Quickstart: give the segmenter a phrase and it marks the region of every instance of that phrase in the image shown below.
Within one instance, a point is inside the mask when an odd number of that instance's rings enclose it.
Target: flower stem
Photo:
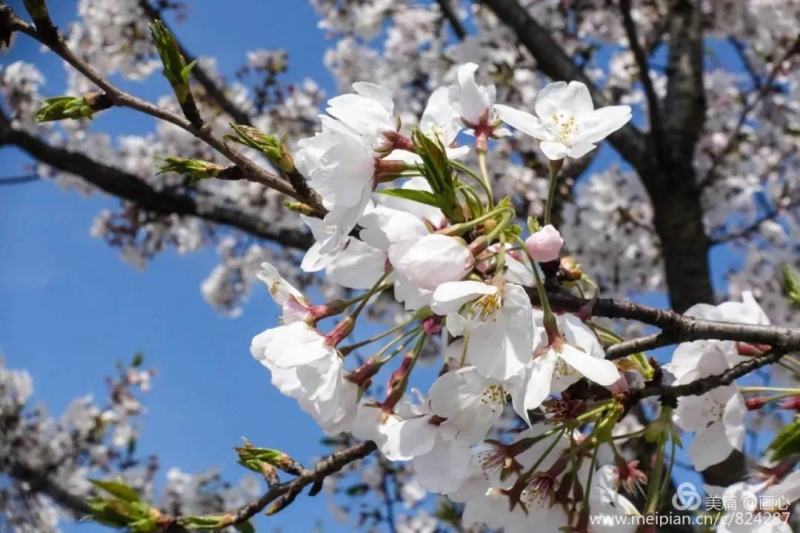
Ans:
[[[346,355],[355,350],[362,347],[382,339],[406,327],[407,325],[416,320],[416,317],[412,317],[407,320],[385,331],[368,338],[340,348],[341,355]]]
[[[509,219],[514,213],[513,208],[506,206],[501,206],[471,220],[449,226],[437,232],[446,235],[459,235],[473,228],[484,221],[505,213],[510,213]]]
[[[657,451],[650,480],[647,489],[647,493],[646,514],[655,514],[659,504],[661,485],[661,481],[663,473],[664,461],[664,450],[666,442],[666,430],[658,436]]]
[[[422,330],[418,327],[408,331],[397,337],[383,347],[374,356],[383,364],[387,362],[399,353],[403,351],[410,342],[417,340],[417,336],[421,334]],[[394,345],[397,345],[387,357],[380,357],[387,353]]]
[[[489,206],[490,208],[494,206],[493,196],[489,178],[488,173],[486,161],[486,152],[482,150],[477,151],[478,162],[481,173],[481,180],[488,197]]]
[[[556,190],[558,181],[558,175],[563,164],[563,160],[556,161],[551,161],[549,167],[549,185],[548,194],[545,207],[544,220],[545,225],[551,224],[552,218],[552,209]]]
[[[555,316],[551,309],[543,282],[538,270],[537,262],[533,259],[525,246],[525,244],[521,237],[516,237],[526,254],[533,272],[541,307],[544,315],[543,320],[546,331],[550,340],[554,339],[559,333]]]
[[[784,393],[790,395],[800,395],[800,388],[767,387],[755,386],[751,386],[747,387],[739,387],[740,392],[745,393],[770,392]]]
[[[493,198],[491,188],[488,183],[488,180],[484,180],[483,178],[461,162],[453,160],[449,160],[449,162],[455,169],[464,174],[468,176],[477,182],[481,187],[489,199]]]
[[[362,298],[355,310],[351,313],[350,317],[355,321],[372,296],[384,290],[384,282],[391,272],[389,268],[367,292],[362,295]]]

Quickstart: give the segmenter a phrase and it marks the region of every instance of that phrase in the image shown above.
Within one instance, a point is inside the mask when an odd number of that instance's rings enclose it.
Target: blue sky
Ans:
[[[270,386],[268,372],[249,356],[249,338],[275,322],[276,311],[265,291],[256,290],[239,319],[223,319],[203,301],[198,287],[217,262],[212,250],[181,257],[170,251],[159,256],[143,272],[133,269],[102,241],[88,236],[92,219],[102,207],[116,207],[117,201],[97,195],[86,197],[44,182],[0,188],[0,351],[11,368],[27,367],[35,381],[36,399],[47,403],[53,413],[60,413],[71,398],[90,392],[103,399],[103,377],[113,372],[116,359],[127,360],[135,351],[144,351],[147,365],[158,368],[153,391],[144,398],[150,410],[143,420],[139,450],[144,454],[157,453],[162,466],[175,466],[192,473],[217,465],[231,481],[243,474],[232,450],[244,435],[257,444],[286,450],[305,462],[326,450],[319,443],[320,431],[307,416]],[[289,81],[312,77],[331,94],[334,85],[321,60],[328,44],[308,3],[296,0],[241,0],[222,3],[208,0],[191,2],[188,22],[173,24],[179,36],[192,52],[216,57],[223,73],[229,76],[245,62],[244,52],[256,48],[286,48],[290,55]],[[331,521],[320,496],[315,499],[302,497],[277,516],[259,520],[264,529],[279,528],[308,531],[324,519],[326,532],[340,528]],[[0,65],[21,59],[37,63],[49,80],[43,93],[56,96],[63,87],[64,72],[60,62],[27,38],[19,38],[11,52],[0,55]],[[115,134],[140,133],[151,129],[150,119],[116,108],[99,116],[93,127]],[[22,175],[29,160],[16,150],[0,150],[0,176]],[[168,92],[166,83],[157,76],[145,83],[123,83],[128,90],[150,99]],[[75,17],[75,1],[50,1],[52,16],[63,27]],[[719,288],[730,253],[715,251],[715,279]],[[98,528],[85,523],[68,529],[87,533]],[[600,164],[604,167],[615,156],[607,148]],[[22,14],[21,0],[9,2]],[[664,298],[650,297],[650,301],[662,303]]]
[[[142,454],[157,453],[162,466],[176,466],[191,473],[217,466],[233,481],[246,472],[236,464],[233,448],[245,436],[260,445],[286,450],[306,463],[327,449],[319,444],[320,432],[309,417],[269,384],[269,373],[248,355],[251,336],[276,322],[276,310],[265,291],[256,291],[239,319],[225,319],[213,311],[201,297],[199,285],[217,263],[213,249],[182,257],[170,251],[159,256],[141,272],[122,261],[115,250],[88,235],[92,219],[102,207],[116,207],[117,201],[97,195],[89,197],[61,189],[48,182],[0,188],[0,338],[0,347],[9,368],[26,367],[35,379],[35,400],[45,402],[53,413],[60,413],[71,398],[91,392],[100,400],[105,394],[104,377],[113,373],[116,359],[128,360],[135,351],[144,351],[147,365],[158,369],[152,392],[144,397],[149,411],[142,420],[140,446]],[[217,57],[224,73],[230,75],[245,62],[244,51],[257,48],[287,48],[292,62],[289,80],[311,77],[328,90],[332,90],[332,80],[321,62],[326,43],[310,5],[294,0],[226,2],[228,9],[219,9],[220,2],[192,2],[188,21],[174,26],[189,50]],[[324,518],[327,532],[335,529],[320,495],[314,499],[302,497],[279,515],[262,520],[259,530],[277,528],[309,531]],[[23,59],[37,64],[49,79],[43,94],[54,95],[63,89],[64,71],[59,61],[41,52],[29,39],[19,38],[11,52],[0,55],[0,65]],[[116,134],[144,132],[150,128],[149,119],[116,109],[99,117],[94,127]],[[0,150],[0,177],[23,174],[29,159],[15,150]],[[167,92],[166,85],[156,75],[151,83],[126,83],[128,89],[150,99]],[[50,2],[53,19],[62,26],[75,17],[75,2]],[[100,529],[86,524],[67,528],[84,533]],[[24,13],[21,0],[10,2],[18,13]]]

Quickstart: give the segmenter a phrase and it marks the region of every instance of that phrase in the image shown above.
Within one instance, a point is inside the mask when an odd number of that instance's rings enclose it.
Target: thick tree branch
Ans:
[[[12,128],[6,116],[0,112],[0,145],[15,145],[36,159],[56,169],[78,176],[94,186],[109,194],[134,203],[145,210],[164,215],[172,214],[196,217],[244,231],[256,237],[270,240],[292,248],[307,249],[313,241],[307,233],[292,229],[277,228],[268,221],[243,211],[233,204],[216,202],[211,198],[200,201],[189,195],[167,190],[157,190],[135,175],[94,160],[81,153],[53,146],[24,131]]]
[[[699,3],[695,0],[670,0],[668,35],[670,39],[667,70],[667,92],[664,100],[663,121],[664,130],[673,163],[693,159],[694,151],[704,123],[706,111],[705,92],[703,82],[703,44],[702,15]]]
[[[548,297],[554,309],[610,318],[622,318],[656,326],[662,329],[661,333],[615,345],[608,349],[609,356],[617,358],[646,349],[699,339],[726,340],[768,345],[776,350],[789,351],[800,350],[800,328],[720,322],[689,317],[668,309],[660,309],[627,301],[605,298],[598,299],[594,302],[563,293],[551,293]],[[538,301],[535,290],[531,289],[529,294],[534,302]]]
[[[467,34],[465,27],[459,18],[452,4],[452,0],[437,0],[437,3],[443,16],[448,22],[453,31],[459,40],[463,40],[466,38]]]

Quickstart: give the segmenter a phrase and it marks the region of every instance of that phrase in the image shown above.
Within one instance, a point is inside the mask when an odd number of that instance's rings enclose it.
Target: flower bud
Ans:
[[[564,242],[559,233],[552,225],[548,225],[529,236],[525,243],[526,248],[531,257],[538,262],[547,262],[557,260]]]
[[[422,327],[426,334],[431,335],[435,335],[441,332],[443,323],[442,317],[434,315],[426,318],[422,322]]]
[[[346,337],[352,332],[356,321],[351,317],[347,316],[342,320],[325,336],[326,342],[329,346],[336,346]]]
[[[782,409],[800,411],[800,396],[793,396],[787,399],[780,402],[779,407]]]
[[[745,400],[745,403],[747,410],[751,411],[760,409],[771,400],[767,397],[753,397]]]
[[[369,386],[373,378],[378,372],[381,369],[382,365],[377,359],[371,357],[366,360],[364,364],[346,376],[346,379],[362,388],[365,388]]]
[[[761,356],[772,348],[769,345],[752,343],[736,342],[735,346],[739,355],[744,356]]]

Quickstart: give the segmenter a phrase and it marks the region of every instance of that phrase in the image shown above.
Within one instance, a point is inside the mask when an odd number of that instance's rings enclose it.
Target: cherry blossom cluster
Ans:
[[[531,499],[552,496],[537,520],[583,525],[577,513],[606,504],[634,512],[616,490],[648,481],[622,449],[625,435],[642,436],[645,428],[627,428],[605,396],[639,388],[661,370],[679,386],[714,376],[765,353],[767,346],[709,340],[681,344],[666,369],[653,368],[643,356],[608,362],[602,346],[619,340],[620,325],[550,309],[544,289],[620,295],[664,289],[662,227],[639,170],[613,166],[575,180],[597,152],[596,145],[635,114],[650,106],[639,82],[642,75],[614,3],[544,1],[521,3],[609,99],[626,105],[595,109],[583,83],[546,84],[535,60],[484,3],[365,0],[313,0],[323,30],[335,40],[324,61],[344,95],[331,99],[324,116],[316,118],[324,94],[312,80],[283,87],[272,79],[286,68],[284,51],[253,50],[243,71],[265,73],[268,92],[219,77],[213,58],[199,57],[197,65],[224,89],[224,97],[261,129],[286,135],[297,169],[322,199],[327,215],[296,217],[285,208],[279,194],[253,182],[209,180],[187,187],[184,175],[151,172],[161,154],[189,154],[223,165],[221,155],[173,125],[159,123],[151,134],[116,137],[88,128],[86,120],[63,122],[59,128],[33,122],[45,79],[31,63],[15,62],[1,68],[0,85],[16,129],[128,172],[159,191],[180,192],[209,213],[219,206],[268,222],[278,231],[309,232],[314,242],[297,272],[298,253],[194,217],[153,213],[126,199],[119,210],[102,210],[91,229],[137,267],[169,247],[185,254],[214,245],[221,261],[202,285],[203,296],[217,309],[233,317],[258,276],[283,307],[283,325],[257,337],[253,354],[271,370],[274,383],[331,433],[348,432],[377,443],[385,456],[418,473],[409,492],[432,491],[466,504],[465,522],[529,530]],[[797,262],[798,66],[795,41],[798,4],[794,0],[726,2],[702,2],[704,26],[714,51],[726,40],[740,53],[741,68],[708,60],[703,82],[708,115],[693,155],[704,222],[711,243],[738,251],[744,259],[728,272],[728,292],[743,300],[690,308],[687,316],[752,324],[790,323],[796,314],[781,293],[779,268]],[[671,423],[694,435],[687,449],[696,470],[714,465],[744,446],[746,416],[780,424],[795,407],[796,388],[776,388],[777,396],[749,396],[766,390],[731,384],[660,407],[645,436],[660,445],[674,444]],[[68,45],[102,74],[141,80],[159,69],[141,1],[80,0],[80,20],[66,27]],[[730,487],[727,494],[793,494],[792,461],[776,460],[761,465],[762,480]],[[666,2],[636,2],[631,11],[647,56],[663,45]],[[192,88],[211,129],[226,129],[230,121],[213,95]],[[95,191],[87,179],[38,163],[34,172],[84,192]],[[431,357],[441,364],[440,376],[424,395],[415,389]],[[666,96],[669,73],[654,66],[647,72],[659,100]],[[776,379],[790,386],[800,370],[790,357],[774,370]],[[203,483],[175,474],[169,479],[204,502]],[[68,93],[81,94],[95,88],[69,68]],[[367,320],[392,318],[399,307],[405,311],[386,332],[374,334]],[[430,516],[420,512],[409,527],[432,528]],[[172,95],[158,100],[162,108],[179,112]],[[523,229],[513,212],[537,216]],[[494,86],[476,84],[477,64]],[[202,512],[189,505],[170,507],[175,514]],[[456,39],[459,20],[470,26]],[[328,302],[317,306],[303,293]]]
[[[357,81],[350,92],[329,100],[319,133],[299,142],[293,161],[322,199],[327,214],[321,219],[303,217],[316,239],[301,263],[305,272],[321,272],[333,282],[353,290],[351,297],[316,305],[267,262],[257,274],[281,309],[280,323],[253,338],[251,354],[270,370],[273,385],[300,405],[329,436],[345,432],[376,443],[386,460],[410,462],[420,488],[465,503],[463,525],[483,524],[515,531],[538,527],[553,531],[566,525],[585,526],[587,513],[638,514],[636,507],[617,490],[647,481],[647,476],[620,454],[612,436],[624,408],[608,397],[644,385],[653,369],[645,360],[608,361],[598,335],[603,332],[579,314],[553,312],[544,285],[590,289],[591,280],[570,257],[562,257],[563,238],[550,222],[551,198],[544,207],[545,226],[530,218],[526,239],[507,198],[495,200],[487,173],[489,144],[511,133],[502,123],[536,139],[550,163],[552,182],[556,182],[565,157],[581,157],[632,118],[628,105],[595,109],[585,84],[556,82],[540,91],[532,113],[495,103],[495,87],[476,83],[477,64],[461,65],[456,83],[433,91],[415,130],[405,135],[389,91],[379,85]],[[735,384],[695,397],[681,398],[675,411],[663,410],[664,429],[674,422],[687,431],[698,431],[690,454],[699,470],[721,461],[743,444],[746,405]],[[715,341],[682,344],[668,368],[679,384],[716,374],[762,347]],[[351,340],[364,310],[391,293],[407,312],[392,328],[362,340]],[[692,308],[688,316],[756,324],[769,322],[749,292],[744,302]],[[415,388],[414,371],[425,345],[434,345],[441,356],[441,371],[426,393]],[[502,417],[511,411],[523,427],[510,442],[496,439]],[[582,399],[576,388],[581,382],[605,393]],[[476,172],[460,161],[473,149],[480,166]],[[602,448],[611,459],[602,465],[595,450]]]

